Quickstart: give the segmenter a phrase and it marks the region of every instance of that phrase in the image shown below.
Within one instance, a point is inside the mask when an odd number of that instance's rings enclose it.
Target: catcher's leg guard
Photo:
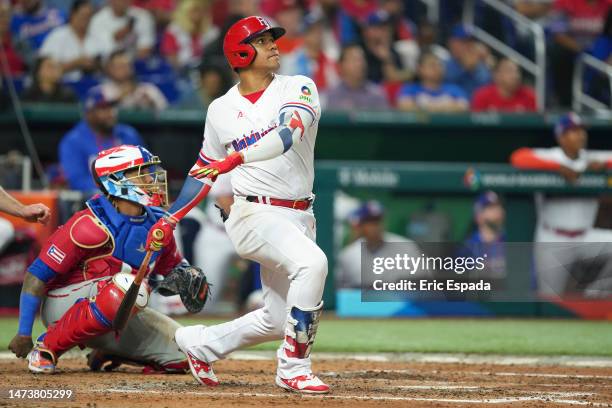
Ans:
[[[98,292],[96,296],[89,299],[79,299],[56,323],[49,327],[42,341],[43,347],[51,351],[58,357],[63,353],[76,345],[82,345],[93,338],[112,331],[112,321],[127,289],[131,283],[134,277],[130,275],[121,273],[116,275],[111,281],[98,281]],[[136,305],[140,308],[144,307],[148,298],[146,290],[141,289]]]
[[[297,306],[292,307],[288,317],[285,332],[284,350],[287,357],[303,359],[309,357],[311,348],[315,338],[321,313],[322,313],[323,302],[321,301],[316,307],[310,308],[301,308]]]

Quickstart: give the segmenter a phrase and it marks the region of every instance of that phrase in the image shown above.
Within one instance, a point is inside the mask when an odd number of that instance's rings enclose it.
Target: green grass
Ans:
[[[557,355],[612,356],[612,324],[608,322],[569,320],[530,320],[502,319],[494,320],[464,319],[390,320],[329,320],[321,321],[314,350],[319,351],[348,352],[434,352],[523,355]],[[0,347],[5,350],[17,327],[17,319],[0,319]],[[182,324],[215,324],[221,321],[190,319],[179,319]],[[274,342],[256,346],[255,350],[274,350],[278,344]],[[33,333],[41,333],[42,327],[38,322]]]

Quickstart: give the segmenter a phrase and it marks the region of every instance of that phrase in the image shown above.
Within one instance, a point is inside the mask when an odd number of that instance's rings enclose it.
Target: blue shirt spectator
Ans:
[[[419,83],[404,85],[399,92],[398,101],[398,109],[406,111],[411,111],[420,110],[432,112],[457,112],[466,111],[469,106],[469,101],[467,96],[463,90],[456,85],[443,83],[444,73],[444,66],[437,56],[431,52],[426,52],[421,56],[418,69]]]
[[[114,95],[110,89],[102,86],[98,86],[89,90],[85,102],[85,118],[81,121],[62,138],[59,147],[59,157],[64,175],[71,189],[82,191],[86,193],[96,191],[97,187],[92,177],[90,169],[92,161],[97,157],[98,152],[116,146],[124,144],[137,145],[144,145],[141,137],[135,129],[130,126],[117,123],[116,104],[118,100],[118,95]]]
[[[25,56],[28,61],[32,61],[48,33],[55,28],[65,23],[65,15],[57,9],[53,8],[48,8],[44,5],[42,0],[28,0],[22,2],[22,10],[15,12],[12,17],[10,25],[10,31],[18,47]]]
[[[446,81],[452,83],[461,87],[467,94],[471,98],[472,93],[478,88],[491,82],[492,78],[489,67],[485,64],[486,52],[486,48],[476,41],[473,37],[470,30],[463,26],[458,26],[453,29],[451,37],[448,44],[451,57],[446,64]]]

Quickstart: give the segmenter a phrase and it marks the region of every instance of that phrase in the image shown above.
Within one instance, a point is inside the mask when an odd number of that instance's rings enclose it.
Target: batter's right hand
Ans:
[[[11,341],[8,347],[16,356],[21,358],[25,358],[32,349],[33,345],[32,337],[30,336],[15,335],[15,336]]]
[[[156,222],[150,229],[147,237],[146,246],[145,246],[148,250],[159,251],[169,244],[173,237],[173,232],[176,226],[176,224],[171,220],[169,218],[163,217]]]

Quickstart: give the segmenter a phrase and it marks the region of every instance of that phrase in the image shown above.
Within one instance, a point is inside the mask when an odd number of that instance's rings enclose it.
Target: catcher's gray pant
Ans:
[[[85,345],[113,355],[144,363],[152,363],[163,365],[170,363],[175,363],[185,360],[185,356],[177,347],[173,340],[174,333],[180,326],[177,322],[162,314],[146,306],[129,320],[125,328],[117,339],[114,331],[88,341]],[[97,283],[100,279],[92,280],[71,285],[51,291],[45,299],[41,309],[41,317],[45,327],[58,321],[69,308],[80,298],[90,298],[97,294]]]

